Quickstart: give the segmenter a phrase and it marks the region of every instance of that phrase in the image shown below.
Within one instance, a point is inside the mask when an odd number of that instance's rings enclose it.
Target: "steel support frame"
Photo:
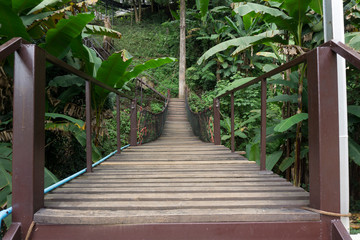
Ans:
[[[172,223],[136,225],[36,225],[33,235],[33,239],[38,240],[49,240],[47,239],[58,240],[62,239],[73,240],[84,239],[91,240],[100,239],[105,240],[109,239],[139,240],[141,239],[154,240],[240,240],[259,239],[274,240],[305,240],[320,239],[320,222],[316,221],[312,222],[246,222],[224,223]]]
[[[118,95],[116,95],[116,115],[117,131],[117,153],[120,154],[121,152],[121,123],[120,118],[121,114],[120,109],[120,96]]]
[[[136,98],[132,100],[131,105],[130,122],[130,145],[133,146],[137,146],[137,130],[138,132],[137,125],[137,100]]]
[[[44,206],[44,191],[45,131],[44,127],[45,119],[45,68],[46,64],[45,51],[33,44],[25,45],[24,43],[19,50],[15,52],[14,71],[14,97],[13,120],[13,140],[12,183],[13,187],[12,198],[12,202],[13,212],[12,216],[13,224],[21,224],[21,239],[25,239],[25,236],[33,220],[34,213]]]
[[[232,92],[231,95],[231,152],[235,152],[235,137],[234,130],[235,132],[234,119],[234,92]]]
[[[307,74],[308,80],[308,88],[309,114],[309,154],[310,200],[310,207],[330,212],[340,213],[340,177],[339,170],[340,166],[339,157],[339,140],[338,135],[339,131],[338,120],[338,100],[337,83],[336,56],[329,47],[319,47],[311,52],[308,57],[308,70]],[[331,221],[338,218],[321,215],[323,238],[325,240],[331,239]]]
[[[261,80],[261,130],[260,149],[260,169],[261,171],[265,171],[266,169],[266,108],[267,88],[267,83],[265,78]]]
[[[213,101],[214,120],[214,144],[217,145],[221,145],[221,140],[220,123],[220,100],[217,98],[216,97]]]
[[[92,119],[91,112],[91,82],[87,81],[86,80],[85,86],[85,90],[86,114],[86,164],[86,170],[88,173],[92,172],[92,130],[91,123]]]

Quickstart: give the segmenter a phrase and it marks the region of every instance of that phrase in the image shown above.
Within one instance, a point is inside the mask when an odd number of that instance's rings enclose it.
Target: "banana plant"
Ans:
[[[12,191],[12,145],[9,143],[0,143],[0,205],[2,210],[6,208],[11,207]],[[50,186],[58,181],[57,177],[53,174],[46,168],[44,168],[44,188]],[[9,227],[11,223],[11,217],[4,218],[5,226]]]

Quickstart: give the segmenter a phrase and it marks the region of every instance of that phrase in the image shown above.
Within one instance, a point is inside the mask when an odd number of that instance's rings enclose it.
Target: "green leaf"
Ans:
[[[80,128],[84,128],[85,124],[85,122],[81,120],[73,118],[69,116],[63,114],[53,113],[45,113],[45,117],[49,117],[55,119],[60,118],[65,119],[73,123],[79,127]]]
[[[177,61],[177,58],[165,57],[164,58],[152,59],[142,64],[136,65],[133,70],[129,71],[131,72],[126,72],[122,81],[118,82],[116,85],[117,88],[121,88],[124,83],[136,77],[141,73],[146,70],[156,68],[161,66],[165,64]]]
[[[284,4],[282,5],[287,11],[289,15],[299,23],[303,23],[306,18],[306,14],[305,13],[307,12],[309,4],[310,4],[311,0],[284,0]]]
[[[207,14],[208,10],[209,0],[198,0],[196,1],[198,10],[200,10],[200,13],[202,18]]]
[[[26,30],[26,29],[20,18],[17,14],[13,12],[11,8],[4,5],[0,4],[0,44],[4,43],[14,37],[21,37],[29,41],[30,41],[30,37]]]
[[[360,145],[359,145],[351,138],[349,138],[349,155],[350,159],[354,161],[356,164],[360,166]]]
[[[360,118],[360,106],[354,105],[350,105],[349,107],[348,105],[347,111],[348,109],[348,113],[349,113],[359,118]]]
[[[276,152],[275,152],[271,154],[266,157],[266,169],[268,170],[272,170],[273,168],[279,160],[282,155],[282,151],[278,151]]]
[[[48,11],[50,12],[45,12],[37,14],[33,14],[29,15],[21,16],[21,19],[23,23],[25,26],[29,26],[35,21],[41,19],[43,19],[53,14],[54,12],[52,11]]]
[[[121,88],[124,83],[124,76],[128,67],[132,61],[132,57],[128,56],[127,52],[125,50],[113,54],[105,61],[103,61],[97,73],[96,79],[106,84],[111,87]],[[94,91],[97,96],[98,101],[104,101],[109,91],[95,85]]]
[[[31,10],[28,13],[28,15],[32,13],[40,10],[45,8],[59,3],[61,4],[65,4],[70,1],[72,0],[44,0],[41,2]]]
[[[282,33],[282,31],[274,30],[272,30],[252,36],[247,36],[229,40],[216,45],[208,50],[201,56],[197,62],[199,65],[217,53],[224,51],[230,47],[237,47],[237,52],[239,52],[251,46],[255,42],[261,39],[268,38],[278,35]]]
[[[244,78],[238,79],[229,84],[229,85],[220,91],[219,92],[217,95],[217,97],[227,92],[229,92],[236,88],[245,84],[249,82],[254,79],[256,78],[254,77],[246,77],[248,78]]]
[[[290,95],[284,94],[280,94],[280,95],[267,99],[267,101],[268,103],[273,102],[283,102],[281,101],[288,102],[297,103],[298,99],[298,95],[296,94]]]
[[[87,24],[83,32],[86,34],[98,35],[103,36],[107,36],[112,38],[121,39],[122,35],[121,33],[112,29],[108,28],[102,26],[94,25]]]
[[[314,11],[322,16],[323,15],[322,11],[323,1],[321,0],[311,0],[311,1],[309,5]]]
[[[280,123],[275,126],[274,130],[277,132],[283,132],[287,130],[298,123],[304,120],[308,119],[308,114],[306,113],[301,113],[297,114],[281,121]]]
[[[356,32],[356,36],[355,34],[354,36],[348,43],[349,46],[358,51],[360,51],[360,32]]]
[[[1,164],[0,167],[0,189],[5,188],[3,187],[9,186],[11,189],[12,185],[12,178],[10,174],[5,169]]]
[[[231,28],[232,28],[240,35],[242,34],[240,30],[236,25],[229,17],[225,16],[225,19],[228,23]]]
[[[74,85],[80,87],[85,85],[85,80],[75,75],[70,74],[68,75],[58,76],[51,80],[48,85],[50,86],[57,87],[69,87]]]
[[[40,0],[12,0],[12,6],[13,10],[17,13],[22,12],[22,11],[27,9],[32,8],[37,5],[42,1]]]
[[[295,158],[293,157],[289,157],[285,158],[282,162],[279,167],[280,171],[284,172],[286,170],[295,162]]]
[[[244,138],[244,139],[248,137],[239,129],[240,130],[236,130],[234,133],[234,135],[240,137],[240,138]]]
[[[291,81],[287,81],[282,79],[273,79],[275,80],[267,81],[268,84],[279,84],[285,86],[287,86],[293,89],[297,89],[298,88],[298,84],[295,83]],[[297,101],[297,95],[292,95],[295,96],[294,99],[291,99],[292,102],[295,98],[296,96],[296,103]],[[279,95],[282,96],[286,96],[286,95]],[[287,97],[288,96],[290,95],[287,95]]]
[[[249,21],[249,19],[254,18],[260,15],[266,23],[275,23],[278,27],[279,29],[292,31],[292,32],[296,31],[296,25],[294,25],[294,19],[285,14],[284,12],[274,7],[268,7],[264,5],[260,4],[252,3],[249,2],[241,5],[233,10],[233,11],[243,17],[244,21],[244,23]],[[248,28],[250,23],[246,23],[246,24]]]
[[[70,46],[74,57],[75,57],[82,60],[85,64],[84,69],[85,72],[91,76],[96,77],[97,72],[100,67],[103,61],[99,58],[94,50],[89,48],[82,43],[82,36],[80,35],[72,41]]]
[[[50,186],[59,181],[57,177],[45,167],[44,170],[45,171],[44,174],[44,188],[46,188]]]
[[[247,152],[246,150],[248,158],[251,161],[256,161],[258,164],[260,161],[260,149],[259,144],[254,144],[250,145],[250,147],[247,147]]]
[[[45,44],[40,44],[46,51],[55,56],[61,58],[65,56],[70,47],[70,45],[74,39],[80,35],[82,31],[86,24],[90,22],[94,18],[94,14],[79,14],[75,16],[70,16],[69,19],[61,19],[58,23],[54,29],[50,29],[47,33],[45,41]]]

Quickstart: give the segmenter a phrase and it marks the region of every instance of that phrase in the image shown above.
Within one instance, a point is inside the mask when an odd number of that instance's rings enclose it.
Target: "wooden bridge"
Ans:
[[[274,174],[263,174],[256,164],[235,153],[231,153],[229,149],[225,147],[202,142],[193,135],[186,117],[184,101],[173,99],[170,102],[168,118],[163,136],[153,143],[127,149],[120,154],[114,156],[94,169],[93,173],[86,174],[57,189],[51,193],[45,196],[45,207],[35,214],[34,221],[38,224],[136,224],[210,222],[237,222],[320,221],[320,215],[300,208],[309,204],[309,194],[300,188],[293,187],[290,183]]]
[[[137,116],[136,99],[132,99],[131,112],[131,146],[120,153],[119,122],[118,116],[118,153],[97,167],[92,168],[91,155],[91,128],[87,128],[87,173],[44,196],[43,186],[44,172],[44,111],[45,60],[55,64],[87,80],[86,88],[87,126],[91,126],[91,84],[95,84],[119,95],[119,92],[55,58],[36,46],[19,39],[14,39],[0,47],[0,61],[15,51],[14,78],[14,98],[13,189],[13,222],[4,239],[79,239],[170,240],[285,239],[351,239],[339,218],[340,204],[338,121],[337,105],[336,53],[341,55],[360,70],[360,56],[342,44],[329,42],[280,67],[222,95],[231,94],[232,106],[232,141],[234,137],[233,118],[234,91],[261,81],[262,88],[261,162],[260,167],[236,153],[220,145],[220,99],[214,99],[213,113],[214,117],[214,144],[202,142],[193,135],[185,114],[184,100],[170,98],[166,123],[162,136],[152,143],[137,145],[136,129]],[[308,63],[309,130],[309,147],[310,193],[295,187],[278,176],[265,170],[266,90],[266,79],[303,62]]]

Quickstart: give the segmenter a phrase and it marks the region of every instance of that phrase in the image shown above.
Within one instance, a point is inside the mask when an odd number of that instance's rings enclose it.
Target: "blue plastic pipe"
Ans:
[[[44,189],[44,193],[46,194],[64,184],[85,173],[86,171],[86,167],[78,172],[56,183]],[[0,230],[1,228],[1,224],[2,220],[8,216],[12,213],[12,207],[10,207],[1,211],[0,212]],[[106,160],[118,152],[117,151],[116,149],[115,151],[106,156],[95,163],[91,166],[94,167],[98,165]],[[122,147],[121,150],[125,149],[131,145],[129,144]]]

